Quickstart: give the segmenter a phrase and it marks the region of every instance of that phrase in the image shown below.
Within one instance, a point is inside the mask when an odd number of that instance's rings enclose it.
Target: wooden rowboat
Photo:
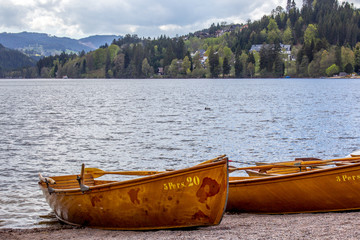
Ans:
[[[120,230],[139,230],[162,229],[204,226],[216,225],[220,223],[226,207],[228,192],[228,160],[224,155],[213,160],[209,163],[201,164],[186,169],[171,171],[120,182],[116,181],[95,180],[92,174],[85,173],[83,164],[80,175],[57,176],[45,178],[40,175],[39,185],[48,203],[55,213],[56,217],[61,221],[73,225],[86,226],[96,228]]]
[[[227,207],[227,211],[254,213],[281,214],[286,213],[321,212],[335,211],[360,210],[360,163],[354,163],[346,165],[289,174],[285,174],[277,176],[259,177],[229,177],[229,194]]]

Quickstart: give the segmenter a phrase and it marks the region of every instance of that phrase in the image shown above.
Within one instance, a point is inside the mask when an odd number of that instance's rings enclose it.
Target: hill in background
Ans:
[[[88,52],[96,49],[105,44],[105,43],[110,44],[115,39],[121,38],[121,36],[111,35],[98,35],[80,39],[79,40],[65,37],[59,37],[53,36],[43,33],[20,32],[22,33],[0,33],[0,43],[7,48],[19,50],[20,51],[36,60],[40,59],[41,57],[55,55],[59,55],[63,52],[70,53],[77,53],[83,51]]]
[[[92,36],[84,38],[78,40],[81,44],[86,46],[90,48],[91,50],[95,50],[106,43],[109,45],[111,44],[114,39],[116,39],[117,40],[122,38],[122,36],[112,35],[96,35]]]
[[[1,72],[4,71],[14,69],[18,69],[20,68],[34,66],[37,62],[24,54],[16,50],[14,50],[7,48],[0,44],[0,75],[2,75]]]

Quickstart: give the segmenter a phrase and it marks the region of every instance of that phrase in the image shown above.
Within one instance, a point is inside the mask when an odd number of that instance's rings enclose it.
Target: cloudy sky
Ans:
[[[0,0],[0,32],[20,32],[25,31],[46,33],[62,37],[80,38],[98,34],[114,34],[118,35],[137,34],[141,37],[157,37],[161,35],[172,36],[185,34],[207,28],[213,23],[225,22],[230,23],[244,23],[248,20],[259,20],[263,15],[267,15],[279,5],[285,8],[287,0],[272,0],[268,1],[258,0],[146,0]],[[303,0],[296,0],[297,7],[301,8]],[[351,0],[356,6],[360,7],[360,0]]]

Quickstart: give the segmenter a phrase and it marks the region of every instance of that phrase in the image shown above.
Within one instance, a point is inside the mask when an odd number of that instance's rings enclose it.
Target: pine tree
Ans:
[[[240,56],[237,54],[235,58],[235,76],[236,78],[240,78],[242,74],[243,68],[242,62],[240,60]]]
[[[287,0],[286,12],[289,13],[292,5],[291,0]]]
[[[256,60],[255,62],[255,58],[254,55],[251,51],[248,56],[248,60],[247,61],[248,63],[252,63],[255,64]]]
[[[213,78],[217,78],[219,76],[220,72],[219,57],[218,53],[215,53],[215,52],[213,48],[214,47],[210,47],[209,56],[208,56],[210,71],[211,75]]]
[[[354,53],[355,57],[355,61],[354,70],[355,72],[359,72],[360,70],[360,43],[357,43],[355,47]]]
[[[81,74],[85,74],[86,72],[86,67],[87,69],[86,63],[86,59],[83,59],[81,71]]]
[[[267,68],[269,59],[268,54],[267,46],[265,45],[263,45],[260,50],[260,54],[259,52],[260,58],[260,70],[266,69]]]
[[[223,61],[223,77],[224,77],[230,73],[231,67],[230,65],[227,57],[225,57]]]

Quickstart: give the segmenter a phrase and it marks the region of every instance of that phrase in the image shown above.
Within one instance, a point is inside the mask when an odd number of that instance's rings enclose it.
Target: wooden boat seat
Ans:
[[[78,188],[80,187],[79,183],[77,179],[77,175],[68,175],[70,176],[66,176],[52,177],[52,179],[56,181],[56,184],[51,184],[51,187],[54,189],[67,189]],[[95,182],[93,176],[90,174],[84,174],[84,185],[89,186],[94,186],[95,184]]]

